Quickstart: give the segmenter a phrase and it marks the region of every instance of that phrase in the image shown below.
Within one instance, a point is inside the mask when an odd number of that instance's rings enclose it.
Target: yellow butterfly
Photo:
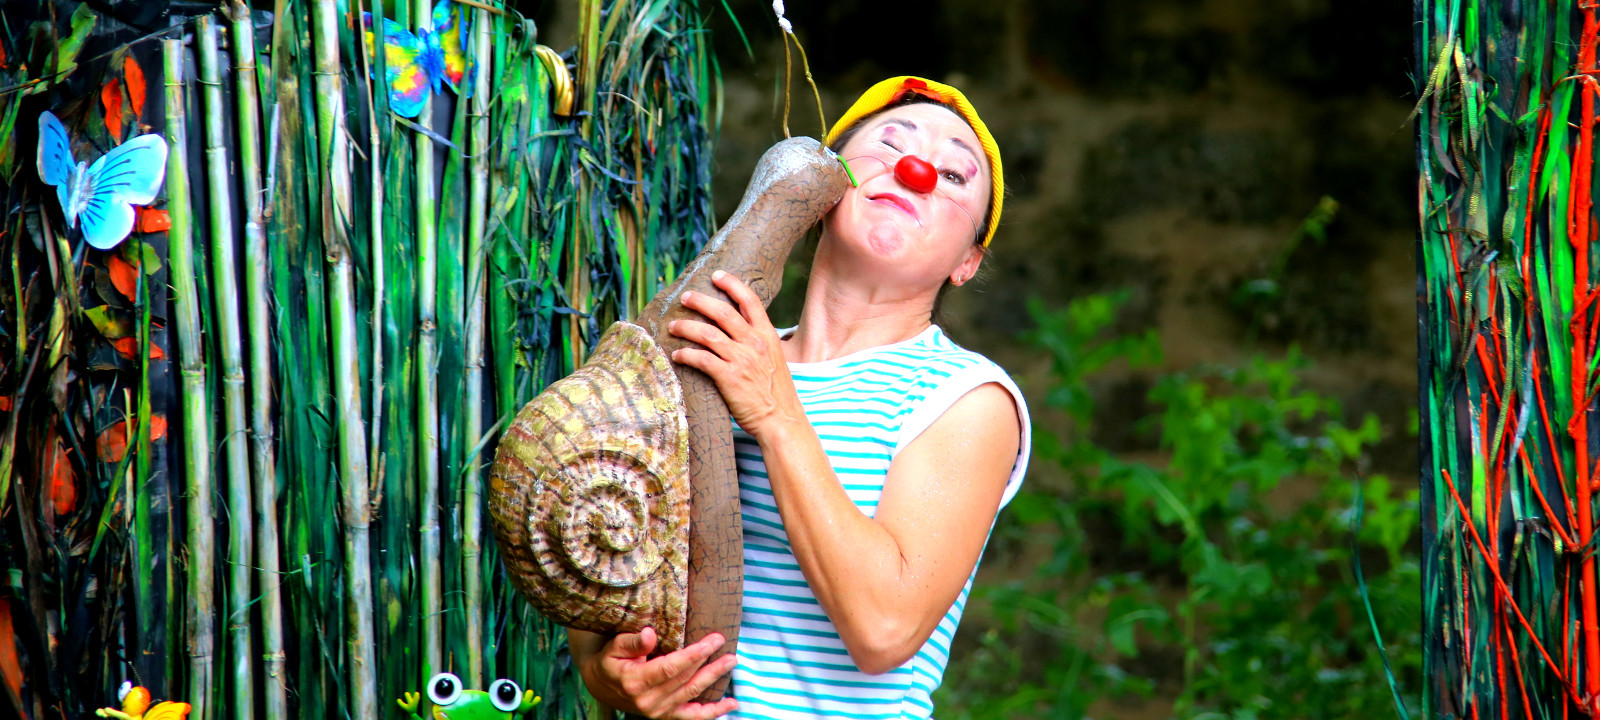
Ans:
[[[142,686],[135,686],[130,682],[124,682],[119,689],[118,696],[122,704],[122,709],[104,708],[96,710],[96,716],[121,720],[185,720],[192,708],[188,703],[178,702],[162,702],[152,706],[150,692]]]

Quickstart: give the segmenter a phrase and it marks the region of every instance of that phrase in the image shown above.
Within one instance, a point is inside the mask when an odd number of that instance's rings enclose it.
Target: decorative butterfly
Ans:
[[[163,701],[152,706],[150,692],[145,688],[125,681],[119,689],[118,693],[122,708],[103,708],[96,710],[96,715],[103,718],[113,718],[117,720],[185,720],[191,711],[191,707],[188,703]]]
[[[37,171],[42,181],[55,187],[69,229],[81,224],[84,238],[95,248],[107,250],[119,244],[133,229],[135,217],[134,205],[147,205],[155,200],[164,180],[168,147],[160,136],[147,134],[124,142],[90,164],[73,161],[68,135],[63,124],[47,110],[38,117],[40,134],[37,156]]]
[[[438,94],[442,80],[465,99],[471,96],[475,64],[466,52],[469,26],[468,19],[457,4],[447,0],[441,0],[432,8],[432,31],[423,31],[420,37],[407,30],[397,22],[383,18],[386,73],[390,88],[390,105],[392,110],[403,117],[412,118],[418,116],[430,90]],[[373,19],[370,13],[363,13],[363,23],[366,28],[368,47],[376,48],[372,30]]]

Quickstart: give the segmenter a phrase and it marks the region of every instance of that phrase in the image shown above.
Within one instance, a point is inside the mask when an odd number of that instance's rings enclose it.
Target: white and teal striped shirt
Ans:
[[[758,443],[736,426],[734,431],[745,543],[743,612],[738,641],[738,663],[732,675],[732,689],[740,708],[728,718],[791,720],[819,718],[880,719],[931,718],[931,695],[942,679],[950,644],[971,589],[971,576],[927,642],[907,663],[884,675],[867,675],[856,668],[834,626],[816,600],[793,555],[774,499]],[[1013,394],[1022,429],[1020,451],[1003,495],[1002,506],[1013,497],[1025,472],[1030,444],[1028,413],[1020,392],[1000,366],[951,342],[936,325],[911,339],[820,363],[789,363],[798,395],[847,494],[864,515],[874,516],[889,466],[896,455],[967,391],[996,381]]]

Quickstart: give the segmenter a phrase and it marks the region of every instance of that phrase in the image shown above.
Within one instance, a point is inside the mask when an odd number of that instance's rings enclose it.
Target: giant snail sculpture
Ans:
[[[520,410],[501,440],[490,476],[488,502],[492,526],[510,581],[541,613],[564,626],[607,634],[655,628],[662,653],[716,632],[728,639],[719,653],[734,652],[742,603],[742,535],[730,413],[712,379],[697,370],[669,362],[670,353],[691,343],[665,332],[672,320],[703,317],[681,305],[682,293],[692,291],[728,298],[712,285],[711,274],[719,268],[740,278],[769,305],[781,285],[783,265],[795,243],[841,198],[851,181],[842,162],[815,139],[797,136],[774,145],[760,159],[739,208],[675,282],[660,292],[633,321],[619,321],[607,329],[585,366],[549,387]],[[708,702],[723,695],[726,676],[700,697]]]

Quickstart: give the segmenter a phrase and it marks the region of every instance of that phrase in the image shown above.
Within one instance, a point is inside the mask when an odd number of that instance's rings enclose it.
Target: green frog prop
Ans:
[[[445,672],[434,675],[427,684],[427,693],[432,705],[431,720],[510,720],[534,708],[542,699],[531,690],[523,691],[513,680],[499,679],[492,683],[487,692],[463,689],[460,679],[452,673]],[[418,692],[406,692],[397,702],[400,708],[410,714],[413,720],[424,720],[420,712],[421,698]]]

